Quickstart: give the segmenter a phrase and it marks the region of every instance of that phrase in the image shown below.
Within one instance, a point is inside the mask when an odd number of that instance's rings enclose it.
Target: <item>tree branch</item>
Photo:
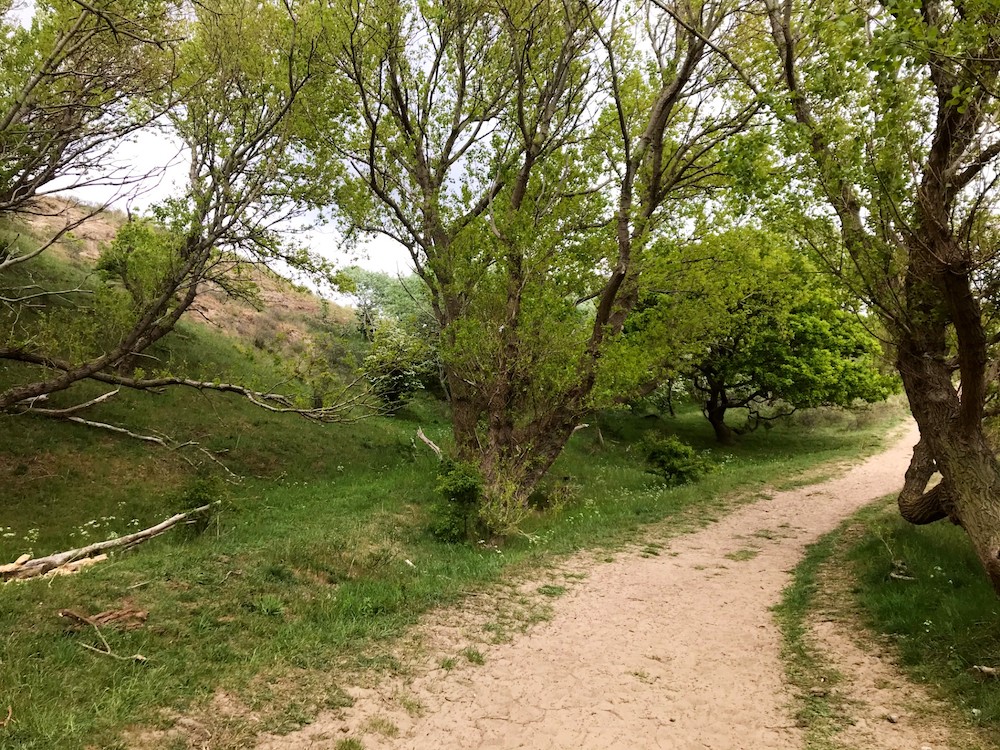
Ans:
[[[74,562],[94,557],[109,550],[123,548],[127,549],[160,535],[182,522],[194,516],[206,512],[218,502],[206,504],[188,511],[176,514],[156,525],[131,534],[39,558],[22,557],[10,564],[0,566],[0,581],[19,580],[46,575]]]

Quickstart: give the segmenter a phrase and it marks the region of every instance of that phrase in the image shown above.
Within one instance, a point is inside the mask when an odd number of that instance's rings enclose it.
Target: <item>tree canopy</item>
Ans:
[[[720,442],[730,443],[734,435],[724,419],[728,410],[741,409],[746,413],[746,429],[753,429],[762,421],[788,415],[797,409],[824,406],[849,406],[856,400],[881,401],[890,393],[893,379],[879,372],[881,349],[856,312],[846,308],[844,296],[805,254],[780,233],[744,228],[705,238],[686,247],[681,256],[687,260],[683,290],[658,290],[656,276],[650,278],[645,314],[659,321],[693,320],[702,327],[694,349],[677,358],[676,352],[664,351],[671,358],[663,364],[688,380]]]
[[[108,180],[127,192],[134,178],[103,169],[107,155],[141,129],[164,129],[183,144],[190,167],[184,187],[146,216],[133,216],[103,254],[95,288],[37,290],[15,273],[73,228],[68,222],[39,247],[24,248],[16,236],[0,247],[1,358],[30,365],[31,377],[0,391],[0,410],[41,413],[35,400],[84,380],[136,388],[205,384],[136,368],[136,357],[168,334],[207,286],[245,295],[248,263],[288,263],[319,273],[330,269],[284,236],[289,220],[324,213],[351,239],[380,233],[406,247],[422,290],[408,290],[429,332],[416,359],[434,361],[451,409],[455,458],[481,476],[480,520],[489,533],[509,533],[528,512],[527,498],[590,410],[642,394],[670,377],[688,376],[723,439],[728,408],[801,407],[879,398],[888,386],[869,327],[887,338],[922,436],[899,508],[914,523],[949,517],[964,525],[1000,591],[1000,471],[989,421],[995,418],[1000,19],[995,3],[922,0],[863,2],[608,0],[360,0],[338,4],[319,0],[43,0],[28,26],[0,20],[0,221],[39,210],[38,197],[61,187]],[[396,322],[381,335],[371,319],[362,328],[376,345],[370,363],[392,381],[390,401],[411,387],[415,369],[394,367],[412,353],[390,308],[409,304],[356,271],[365,307]],[[324,387],[310,410],[275,394],[228,387],[273,410],[339,418]],[[89,314],[61,302],[78,293]],[[944,481],[925,492],[934,470]]]
[[[638,279],[646,247],[670,215],[669,205],[710,191],[720,181],[720,147],[729,135],[745,128],[758,105],[735,96],[728,101],[714,94],[730,85],[725,59],[709,52],[731,45],[738,31],[733,3],[713,2],[696,7],[526,3],[504,0],[450,0],[441,3],[369,2],[344,7],[334,18],[336,31],[324,52],[332,86],[344,86],[359,105],[353,110],[333,109],[316,152],[348,167],[332,197],[345,224],[359,231],[386,234],[405,246],[427,288],[441,333],[440,350],[451,402],[458,455],[477,464],[485,480],[483,518],[493,531],[509,530],[524,516],[527,498],[588,409],[608,351],[615,346],[638,294]],[[632,32],[644,24],[641,42]]]
[[[995,236],[1000,126],[997,84],[1000,74],[1000,10],[993,2],[953,3],[936,0],[886,3],[837,3],[821,8],[792,0],[767,0],[764,4],[770,37],[770,59],[781,67],[774,102],[788,148],[817,196],[831,209],[844,251],[826,256],[827,265],[880,317],[895,346],[897,366],[921,435],[899,504],[904,518],[919,523],[950,517],[966,529],[996,589],[1000,591],[1000,470],[986,424],[996,377],[992,316],[997,249]],[[814,236],[821,236],[831,224],[815,215],[806,223]],[[942,482],[926,492],[928,481],[939,470]]]

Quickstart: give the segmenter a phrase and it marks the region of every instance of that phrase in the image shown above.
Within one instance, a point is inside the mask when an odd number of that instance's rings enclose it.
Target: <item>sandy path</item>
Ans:
[[[603,750],[650,748],[735,750],[801,748],[803,740],[790,715],[791,695],[783,680],[779,633],[769,610],[778,600],[805,548],[859,507],[898,488],[917,436],[913,426],[889,449],[825,483],[785,492],[741,508],[702,530],[673,539],[657,557],[620,556],[615,562],[590,567],[588,578],[556,601],[552,619],[511,642],[482,648],[485,664],[448,671],[434,667],[440,654],[404,680],[375,689],[355,691],[357,704],[342,715],[330,714],[290,736],[263,738],[259,750],[332,749],[348,737],[360,737],[365,749],[509,748]]]

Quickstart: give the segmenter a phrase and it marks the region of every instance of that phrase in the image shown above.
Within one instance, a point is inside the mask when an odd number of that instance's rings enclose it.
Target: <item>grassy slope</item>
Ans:
[[[245,479],[238,486],[202,484],[184,456],[80,426],[20,417],[0,417],[0,561],[27,552],[39,555],[146,526],[207,495],[225,497],[225,508],[200,535],[183,529],[72,577],[1,587],[0,712],[9,703],[14,720],[0,731],[0,748],[114,747],[126,726],[166,720],[162,709],[183,710],[225,689],[266,718],[271,729],[299,724],[320,706],[337,704],[336,669],[391,667],[384,646],[431,607],[447,603],[508,573],[576,548],[631,540],[642,525],[692,511],[701,519],[722,512],[723,498],[737,491],[745,495],[824,462],[877,449],[887,416],[833,414],[814,424],[784,426],[749,436],[727,454],[723,468],[695,486],[667,490],[644,472],[633,444],[649,429],[674,432],[702,449],[712,447],[711,430],[694,410],[672,420],[644,419],[622,412],[599,418],[604,445],[593,428],[579,432],[553,471],[553,485],[576,486],[576,497],[559,512],[541,513],[527,524],[533,538],[516,539],[502,550],[438,543],[425,532],[433,492],[435,459],[413,436],[418,425],[439,443],[447,444],[447,417],[441,405],[420,401],[393,418],[328,427],[266,413],[237,398],[176,390],[161,394],[122,394],[89,415],[143,432],[157,430],[225,452],[224,461]],[[282,378],[269,356],[239,346],[201,326],[185,325],[158,354],[196,376],[273,383]],[[76,629],[56,613],[65,607],[89,615],[128,604],[149,611],[147,626],[127,633],[108,628],[104,634],[117,655],[143,654],[146,664],[111,659],[81,647],[102,645],[95,632]],[[52,398],[53,405],[73,403],[99,391],[86,384]],[[27,375],[19,365],[0,364],[0,387]],[[233,747],[242,747],[246,736],[233,729]],[[67,282],[80,278],[77,269],[67,272]]]
[[[982,678],[971,668],[975,665],[1000,667],[1000,603],[982,572],[981,567],[962,530],[945,522],[917,528],[900,519],[890,499],[863,510],[814,546],[796,572],[795,582],[787,591],[777,614],[784,627],[791,674],[806,694],[802,711],[814,738],[831,737],[837,729],[836,707],[823,696],[808,696],[808,689],[822,673],[833,683],[837,676],[821,663],[803,640],[804,621],[817,605],[819,594],[818,573],[826,566],[848,573],[850,590],[821,592],[848,621],[864,623],[872,634],[892,644],[901,665],[911,678],[930,687],[931,692],[954,706],[957,719],[979,728],[984,741],[1000,747],[1000,682]],[[890,577],[891,572],[905,572],[913,581]]]

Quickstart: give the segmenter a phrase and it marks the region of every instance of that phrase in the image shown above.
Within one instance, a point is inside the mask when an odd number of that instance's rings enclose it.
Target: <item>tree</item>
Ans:
[[[125,189],[141,177],[109,166],[113,152],[123,140],[157,121],[176,101],[176,53],[180,35],[179,0],[39,0],[30,26],[24,28],[0,13],[0,135],[0,220],[24,212],[43,212],[35,198],[52,190],[103,184]],[[17,253],[13,243],[0,248],[0,290],[4,270],[35,257],[75,226],[72,222],[30,253]]]
[[[440,353],[440,330],[432,309],[426,285],[415,275],[393,277],[387,274],[354,267],[345,269],[344,275],[353,286],[351,293],[355,300],[359,331],[372,348],[363,364],[363,371],[380,399],[394,411],[417,392],[426,388],[447,401],[448,395]]]
[[[335,196],[348,228],[389,235],[408,248],[417,273],[426,284],[441,332],[441,352],[452,404],[454,438],[459,459],[475,463],[484,478],[480,516],[495,534],[510,531],[526,513],[527,499],[588,409],[607,354],[614,346],[635,301],[644,248],[666,220],[669,202],[699,194],[720,175],[719,143],[745,126],[755,107],[734,100],[709,102],[713,88],[730,85],[729,68],[715,51],[727,47],[737,30],[730,2],[644,4],[523,2],[519,0],[445,0],[430,3],[375,0],[348,4],[334,20],[341,43],[326,50],[331,86],[348,85],[358,105],[326,116],[328,138],[315,146],[319,160],[348,166],[352,177],[341,182]],[[644,28],[648,39],[633,43],[633,29]]]
[[[355,302],[359,331],[368,342],[373,341],[381,321],[389,319],[400,325],[417,330],[436,330],[436,324],[427,294],[427,288],[417,276],[393,277],[383,272],[371,271],[354,266],[344,270],[343,274],[351,288],[350,293]]]
[[[1000,467],[987,425],[996,388],[995,284],[997,257],[996,231],[1000,143],[997,84],[1000,73],[1000,12],[995,3],[918,0],[810,5],[789,0],[765,0],[772,49],[781,73],[776,113],[788,126],[785,131],[790,149],[801,156],[800,166],[835,214],[845,254],[826,259],[881,318],[894,343],[898,370],[921,434],[898,502],[902,516],[915,524],[950,518],[966,530],[992,584],[1000,594]],[[927,483],[936,470],[942,482],[927,491]],[[820,233],[822,222],[813,215],[812,230]]]
[[[700,352],[684,368],[720,443],[732,443],[733,431],[725,422],[726,411],[740,408],[747,412],[749,430],[765,420],[789,415],[797,409],[824,406],[849,406],[857,400],[872,402],[884,399],[891,392],[892,380],[878,371],[880,348],[857,315],[839,305],[836,292],[800,252],[790,247],[782,236],[742,229],[703,241],[695,251],[712,258],[711,267],[700,281],[706,285],[699,294],[685,297],[683,303],[710,306],[714,327]]]
[[[317,31],[314,16],[300,13],[292,3],[219,0],[194,4],[179,27],[186,37],[176,45],[180,72],[175,84],[184,92],[183,101],[173,103],[164,115],[189,155],[188,183],[183,194],[156,207],[151,218],[132,218],[102,257],[103,282],[94,289],[92,306],[64,306],[51,301],[40,310],[28,310],[15,299],[3,309],[6,338],[0,345],[0,358],[29,364],[24,381],[0,390],[0,411],[78,420],[78,412],[115,395],[120,388],[153,389],[172,385],[237,393],[272,411],[301,413],[320,419],[340,419],[356,400],[348,399],[316,409],[299,408],[287,395],[256,392],[240,385],[195,381],[170,372],[150,376],[123,366],[169,334],[208,283],[239,295],[244,288],[240,275],[246,263],[283,260],[306,266],[311,259],[287,248],[274,228],[308,204],[313,182],[296,153],[296,102],[309,81]],[[87,379],[114,387],[97,398],[63,409],[46,409],[41,400]],[[120,37],[135,28],[129,16],[113,27]],[[73,31],[82,16],[69,16],[65,21]],[[72,39],[72,35],[56,27],[57,37]]]
[[[436,371],[435,353],[432,346],[425,340],[404,329],[397,321],[386,319],[379,324],[374,334],[370,351],[363,361],[362,370],[372,387],[373,392],[382,402],[389,413],[395,413],[416,393],[423,389],[425,380]]]

